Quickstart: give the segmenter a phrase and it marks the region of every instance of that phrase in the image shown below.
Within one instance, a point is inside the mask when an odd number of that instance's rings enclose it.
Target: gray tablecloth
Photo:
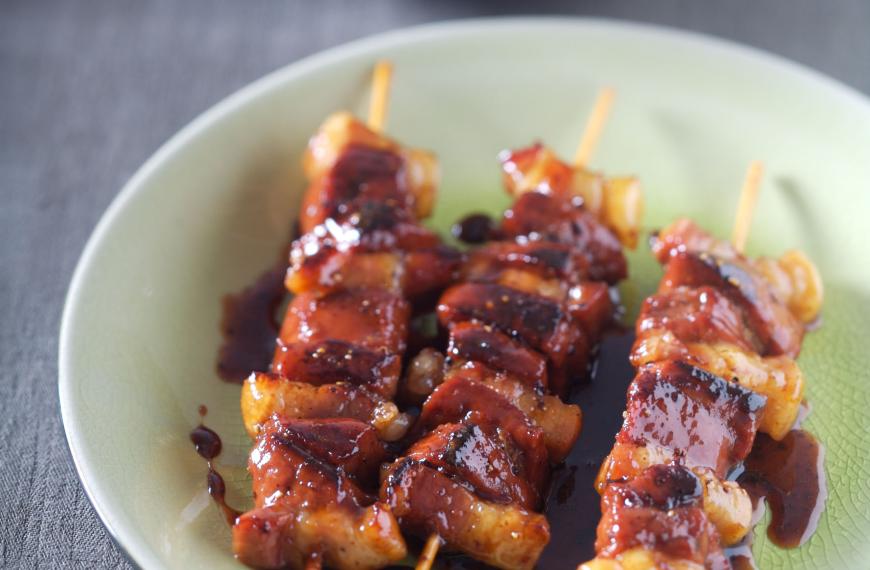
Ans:
[[[745,0],[725,2],[597,0],[569,2],[398,1],[294,2],[178,0],[147,3],[115,0],[56,2],[0,0],[0,275],[0,568],[37,567],[127,568],[131,566],[101,524],[83,492],[68,454],[59,414],[56,382],[57,336],[64,294],[80,251],[103,210],[136,168],[165,140],[204,109],[259,76],[320,49],[378,32],[429,21],[530,12],[608,16],[687,28],[741,41],[800,61],[870,93],[870,2],[801,0],[760,2]]]

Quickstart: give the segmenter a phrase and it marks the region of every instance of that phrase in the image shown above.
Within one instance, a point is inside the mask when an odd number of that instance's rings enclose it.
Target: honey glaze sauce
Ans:
[[[197,453],[207,461],[208,469],[206,478],[208,491],[213,500],[218,504],[228,524],[233,525],[241,513],[226,504],[226,486],[223,478],[214,468],[213,461],[220,453],[222,449],[222,442],[218,434],[204,425],[202,421],[207,412],[207,408],[202,404],[199,408],[201,423],[190,432],[190,439],[194,446]]]

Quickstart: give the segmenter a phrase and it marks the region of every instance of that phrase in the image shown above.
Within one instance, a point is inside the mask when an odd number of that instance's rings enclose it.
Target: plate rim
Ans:
[[[153,546],[135,533],[135,529],[120,524],[112,513],[111,499],[100,490],[94,474],[100,469],[87,458],[81,448],[82,437],[79,431],[79,411],[75,408],[73,394],[75,382],[69,346],[76,325],[78,308],[87,275],[94,264],[95,253],[116,219],[155,172],[180,149],[206,131],[210,126],[287,82],[291,82],[318,68],[355,56],[427,40],[442,41],[452,35],[465,35],[477,32],[490,33],[508,33],[512,30],[523,30],[557,28],[583,33],[602,31],[645,35],[652,41],[680,42],[727,59],[744,59],[788,76],[805,87],[822,91],[870,117],[870,98],[856,88],[806,65],[762,49],[712,35],[663,25],[600,17],[556,16],[504,16],[441,21],[410,26],[371,35],[328,48],[289,63],[245,85],[212,105],[186,124],[155,150],[122,187],[101,216],[91,233],[76,264],[64,301],[59,330],[58,357],[58,383],[59,405],[66,446],[85,494],[112,539],[126,557],[138,567],[164,567]]]

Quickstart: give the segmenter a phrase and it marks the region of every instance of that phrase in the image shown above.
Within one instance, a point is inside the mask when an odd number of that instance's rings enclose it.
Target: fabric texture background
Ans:
[[[129,568],[133,566],[107,533],[82,490],[66,446],[57,398],[57,341],[63,301],[75,264],[86,240],[105,208],[134,171],[161,143],[206,108],[259,76],[321,49],[378,32],[419,23],[467,17],[530,13],[593,15],[657,23],[713,34],[760,47],[812,66],[866,93],[870,92],[870,2],[859,0],[820,2],[816,0],[701,2],[690,0],[639,1],[613,0],[521,2],[449,1],[350,1],[242,2],[199,0],[140,2],[116,0],[52,2],[2,0],[0,8],[0,334],[0,568]]]

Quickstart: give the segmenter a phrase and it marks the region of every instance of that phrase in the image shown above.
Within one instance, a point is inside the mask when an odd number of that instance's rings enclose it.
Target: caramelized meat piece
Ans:
[[[526,415],[506,399],[483,384],[461,377],[454,377],[447,380],[435,389],[424,404],[420,415],[412,432],[412,436],[417,436],[442,424],[464,422],[476,424],[488,433],[502,432],[509,439],[510,447],[517,449],[520,455],[514,463],[522,468],[521,475],[536,489],[544,489],[548,474],[548,458],[542,429],[532,423]]]
[[[446,374],[446,379],[459,378],[469,381],[481,383],[501,396],[525,414],[532,422],[543,430],[543,437],[551,463],[557,464],[564,461],[579,436],[582,424],[582,413],[578,406],[564,403],[558,397],[542,393],[524,382],[513,378],[507,374],[497,372],[477,362],[470,362],[450,369]]]
[[[590,213],[582,207],[550,195],[534,192],[530,192],[519,197],[504,215],[501,230],[502,234],[509,239],[524,238],[530,241],[541,240],[569,245],[586,257],[588,270],[590,279],[604,281],[613,284],[627,276],[627,265],[618,239]]]
[[[588,276],[588,259],[569,244],[544,241],[532,241],[518,242],[505,241],[490,243],[475,250],[470,255],[464,271],[466,281],[496,282],[504,271],[512,269],[532,272],[544,279],[553,279],[563,282],[575,283]]]
[[[416,298],[433,291],[441,290],[454,280],[461,262],[461,255],[455,250],[443,245],[432,246],[411,250],[400,250],[392,247],[382,251],[369,251],[359,245],[344,249],[330,243],[314,243],[309,234],[302,238],[306,243],[302,244],[295,242],[291,254],[291,263],[285,282],[286,288],[295,293],[312,292],[322,294],[339,289],[378,288]],[[303,254],[305,246],[316,253],[310,256]]]
[[[345,382],[366,387],[380,394],[388,395],[395,390],[396,383],[401,371],[401,361],[400,356],[358,347],[345,341],[327,341],[317,343],[284,345],[280,343],[273,361],[273,372],[290,380],[318,385]]]
[[[671,257],[677,254],[685,252],[700,253],[704,252],[714,256],[729,259],[739,255],[731,243],[714,237],[701,228],[689,219],[683,218],[677,220],[667,227],[653,235],[650,243],[653,253],[661,264],[666,264]]]
[[[400,412],[394,403],[386,400],[363,387],[342,383],[319,385],[291,381],[272,374],[253,373],[242,387],[241,404],[243,422],[250,437],[256,437],[266,423],[275,415],[285,419],[342,418],[352,418],[370,424],[377,430],[381,438],[387,441],[394,441],[404,436],[410,424],[408,416]]]
[[[429,293],[442,291],[449,285],[455,281],[462,262],[462,255],[454,249],[443,245],[435,247],[408,252],[404,257],[404,262],[402,280],[402,290],[407,297],[415,299]]]
[[[414,297],[444,287],[458,267],[460,258],[456,251],[443,245],[437,234],[422,227],[417,221],[430,214],[438,180],[437,163],[430,153],[404,148],[374,132],[348,114],[336,114],[328,119],[311,141],[305,160],[305,171],[311,182],[303,201],[299,224],[303,235],[292,244],[286,287],[296,294],[306,292],[323,294],[339,289],[380,288]]]
[[[766,398],[685,363],[671,361],[647,366],[641,369],[629,388],[626,420],[616,438],[617,448],[622,444],[655,448],[672,455],[673,459],[690,467],[703,467],[711,469],[718,477],[723,478],[731,468],[744,459],[752,447],[761,411]],[[627,465],[611,464],[607,479],[614,480],[631,473],[635,462],[631,460]]]
[[[530,386],[545,389],[547,385],[547,362],[543,356],[522,343],[488,326],[473,321],[455,324],[450,330],[450,342],[446,352],[449,357],[461,361],[478,361],[493,369],[502,370],[525,382]]]
[[[524,466],[514,464],[519,452],[515,450],[509,438],[505,438],[497,431],[488,434],[480,426],[467,422],[442,424],[412,445],[404,457],[424,464],[450,476],[455,482],[468,486],[469,490],[486,501],[504,504],[516,503],[527,509],[535,509],[540,501],[539,493],[521,475]]]
[[[309,455],[313,458],[339,469],[356,480],[365,488],[370,488],[377,483],[380,466],[387,458],[387,451],[382,441],[378,438],[376,430],[365,423],[356,420],[343,418],[331,418],[329,419],[274,419],[267,423],[263,430],[275,440],[286,446],[291,446]]]
[[[816,268],[799,252],[790,252],[777,262],[762,258],[753,262],[736,251],[730,243],[714,238],[689,220],[681,219],[659,232],[652,242],[653,250],[660,262],[667,265],[662,287],[711,285],[719,288],[736,302],[744,307],[750,318],[750,323],[764,344],[765,350],[762,354],[797,356],[804,331],[804,324],[815,318],[821,306],[822,289]]]
[[[316,343],[326,341],[343,341],[374,350],[382,350],[388,353],[402,353],[405,347],[410,309],[407,302],[394,294],[376,289],[340,291],[321,297],[307,294],[297,295],[289,306],[280,334],[281,342],[286,345],[294,343]]]
[[[616,310],[609,288],[605,282],[585,281],[571,287],[568,292],[568,310],[590,338],[598,339],[607,325],[613,322]]]
[[[631,480],[609,484],[602,497],[602,518],[598,528],[596,550],[600,557],[614,558],[633,549],[639,548],[657,553],[669,560],[694,562],[706,568],[726,569],[731,567],[720,547],[718,533],[702,509],[703,490],[700,481],[691,471],[679,466],[656,465],[647,469]]]
[[[308,180],[317,181],[335,171],[343,174],[338,178],[341,185],[350,186],[350,198],[355,197],[356,192],[365,193],[367,189],[355,188],[353,183],[361,178],[361,169],[372,171],[373,178],[392,180],[399,187],[405,189],[408,196],[413,197],[413,211],[417,219],[426,218],[431,212],[436,188],[440,177],[436,158],[429,152],[400,146],[395,142],[374,131],[347,112],[339,112],[328,117],[310,141],[302,163]],[[348,160],[349,149],[367,150],[374,156],[387,155],[385,158],[370,160],[365,156],[357,155]],[[401,164],[392,179],[387,175],[395,168],[391,154],[398,158]]]
[[[718,343],[733,344],[744,350],[757,352],[761,350],[761,344],[758,339],[747,326],[745,313],[716,288],[708,286],[696,287],[677,287],[649,297],[644,301],[636,326],[637,338],[643,338],[649,331],[667,330],[682,342]]]
[[[296,296],[288,308],[273,361],[273,369],[289,377],[294,368],[302,378],[308,376],[323,381],[350,380],[363,380],[366,373],[354,367],[368,363],[376,366],[367,375],[377,381],[369,387],[389,399],[395,395],[400,367],[397,355],[405,349],[410,308],[406,300],[376,288],[330,293],[322,298],[308,293]],[[325,366],[345,358],[346,364],[340,369],[336,368],[334,378],[324,378]],[[316,361],[321,357],[327,359],[323,366]],[[366,361],[353,362],[358,355]]]
[[[549,384],[552,391],[558,394],[566,394],[570,378],[583,377],[587,371],[589,352],[589,344],[584,332],[562,305],[547,298],[525,293],[500,285],[465,283],[450,288],[441,297],[437,311],[440,322],[447,327],[463,322],[476,321],[493,327],[508,335],[521,340],[547,356],[551,365]]]
[[[289,431],[284,424],[273,422],[266,426],[250,456],[249,469],[252,476],[255,501],[255,508],[240,516],[233,528],[233,549],[242,563],[261,568],[302,568],[312,553],[319,555],[326,565],[343,569],[379,568],[401,560],[406,554],[406,547],[397,522],[389,508],[362,491],[341,465],[350,465],[346,460],[338,466],[320,460],[298,445],[309,442],[311,438],[302,433]],[[342,460],[342,451],[337,451],[324,458]],[[341,436],[337,433],[325,439],[333,443],[341,442]],[[329,423],[322,423],[318,431],[330,432]],[[342,425],[335,429],[345,434],[349,427]],[[318,447],[320,454],[327,454],[322,445]]]
[[[705,286],[696,288],[680,287],[649,297],[644,303],[637,324],[637,338],[630,357],[634,366],[674,359],[682,360],[721,377],[734,380],[742,386],[767,397],[767,403],[762,413],[759,429],[777,439],[783,437],[792,426],[797,416],[803,395],[804,381],[800,370],[791,358],[784,356],[760,357],[755,353],[761,350],[759,341],[747,326],[743,311],[715,288]]]
[[[666,292],[677,287],[702,287],[706,285],[715,287],[744,309],[753,332],[759,337],[764,347],[762,354],[784,355],[796,358],[799,353],[805,327],[773,294],[768,282],[742,258],[727,260],[704,253],[700,254],[680,253],[671,257],[665,268],[665,272],[659,291]]]
[[[402,159],[395,152],[357,145],[353,145],[345,148],[333,166],[327,174],[313,181],[304,198],[300,215],[300,229],[306,234],[329,219],[341,220],[358,211],[361,205],[367,203],[381,203],[393,205],[409,211],[413,208],[413,196],[399,185],[398,176],[402,166]]]
[[[483,500],[461,485],[435,469],[409,459],[401,459],[391,466],[381,488],[381,500],[392,509],[405,531],[424,539],[435,532],[446,544],[446,549],[460,551],[493,566],[509,570],[531,570],[549,540],[549,526],[544,515],[528,511],[517,505],[504,505]]]
[[[640,222],[643,212],[643,197],[638,180],[632,177],[615,178],[606,180],[600,174],[562,162],[553,151],[539,144],[515,151],[506,151],[500,154],[506,188],[511,195],[516,196],[531,192],[552,195],[563,201],[579,203],[612,231],[624,245],[633,249],[637,243]]]

